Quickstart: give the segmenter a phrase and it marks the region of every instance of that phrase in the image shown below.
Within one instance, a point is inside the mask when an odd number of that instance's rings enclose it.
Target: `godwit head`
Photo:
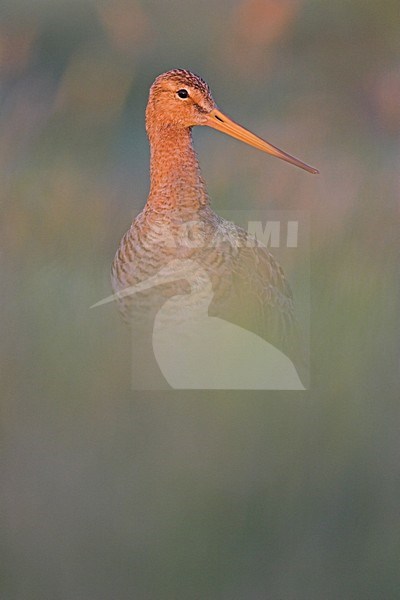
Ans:
[[[276,147],[252,133],[231,119],[227,115],[220,111],[213,100],[209,86],[201,77],[183,69],[174,69],[158,76],[151,87],[146,112],[146,128],[151,142],[157,138],[157,132],[169,130],[171,132],[181,129],[188,129],[194,126],[208,126],[225,133],[267,153],[286,161],[311,173],[315,174],[319,171]]]

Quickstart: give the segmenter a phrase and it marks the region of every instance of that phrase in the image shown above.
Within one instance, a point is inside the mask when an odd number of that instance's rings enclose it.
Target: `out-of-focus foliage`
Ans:
[[[110,0],[82,1],[12,0],[0,7],[1,114],[0,119],[1,218],[0,222],[2,413],[2,598],[20,600],[51,599],[278,599],[398,598],[398,514],[398,231],[400,100],[400,37],[397,0],[382,3],[363,0],[248,0],[213,2]],[[315,178],[212,132],[195,131],[195,142],[216,210],[264,208],[311,211],[311,391],[304,393],[140,393],[130,391],[130,339],[112,306],[93,312],[87,307],[109,293],[108,269],[122,234],[145,201],[148,185],[148,151],[144,128],[144,112],[148,87],[157,74],[174,67],[190,68],[209,81],[219,106],[245,125],[320,169],[321,175]]]

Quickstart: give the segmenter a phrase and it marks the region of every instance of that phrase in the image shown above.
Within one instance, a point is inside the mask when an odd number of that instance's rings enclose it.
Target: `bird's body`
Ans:
[[[298,351],[297,327],[294,316],[292,295],[282,270],[266,247],[259,243],[243,229],[217,215],[212,209],[192,142],[191,129],[193,125],[209,125],[312,172],[316,171],[251,134],[225,116],[216,107],[206,82],[187,71],[175,70],[159,76],[152,86],[146,113],[146,125],[151,151],[151,186],[147,203],[122,239],[112,267],[113,290],[117,292],[153,277],[168,265],[189,260],[201,266],[211,281],[213,292],[213,299],[209,307],[209,314],[233,322],[255,333],[290,356],[294,356]],[[177,278],[177,280],[120,300],[121,312],[137,324],[146,321],[145,315],[154,314],[167,299],[178,294],[188,293],[187,280]],[[201,285],[195,292],[190,294],[192,305],[196,306],[196,293],[201,303]],[[181,315],[177,314],[168,316],[178,321]]]
[[[289,354],[293,354],[295,341],[297,337],[291,291],[281,268],[267,249],[240,227],[219,217],[208,205],[195,211],[170,210],[167,217],[145,209],[135,220],[122,241],[113,265],[113,291],[119,291],[147,280],[176,259],[197,261],[207,272],[213,285],[214,295],[209,310],[210,314],[235,322],[259,335]],[[173,284],[160,286],[157,293],[153,290],[134,298],[129,296],[120,300],[120,308],[127,319],[141,321],[150,301],[158,308],[164,299],[186,290],[184,279]],[[193,304],[196,300],[195,293],[192,297]]]
[[[299,390],[304,388],[294,365],[284,353],[258,335],[223,318],[210,316],[209,308],[214,299],[214,290],[208,271],[196,260],[179,258],[171,261],[154,275],[133,286],[127,287],[120,293],[120,297],[132,297],[145,291],[182,280],[189,284],[189,292],[176,290],[168,299],[164,299],[162,306],[154,317],[149,337],[143,341],[151,342],[152,349],[162,375],[171,387],[178,389],[284,389]],[[143,377],[143,369],[148,370],[149,365],[139,359],[135,383]],[[112,295],[99,303],[103,304],[115,298]],[[150,375],[154,375],[154,370],[150,365]],[[138,338],[133,341],[138,347]]]

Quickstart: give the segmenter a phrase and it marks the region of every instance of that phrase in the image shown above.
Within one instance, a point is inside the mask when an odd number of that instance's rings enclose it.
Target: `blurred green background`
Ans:
[[[1,598],[5,600],[116,600],[134,599],[281,600],[394,599],[399,597],[399,534],[398,228],[400,101],[400,35],[398,1],[338,0],[256,0],[191,1],[81,0],[3,0],[0,7],[1,323]],[[303,393],[177,392],[141,393],[130,390],[130,339],[113,306],[91,311],[87,307],[110,293],[109,268],[119,240],[145,201],[148,187],[148,151],[143,114],[150,84],[160,72],[177,66],[195,71],[208,81],[221,108],[251,129],[321,170],[318,179],[209,130],[193,133],[215,210],[247,209],[309,210],[311,217],[311,391]]]

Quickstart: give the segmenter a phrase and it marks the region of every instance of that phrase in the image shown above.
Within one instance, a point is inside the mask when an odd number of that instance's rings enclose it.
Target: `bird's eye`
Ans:
[[[185,89],[181,89],[177,91],[177,95],[182,99],[188,98],[189,94],[187,90]]]

